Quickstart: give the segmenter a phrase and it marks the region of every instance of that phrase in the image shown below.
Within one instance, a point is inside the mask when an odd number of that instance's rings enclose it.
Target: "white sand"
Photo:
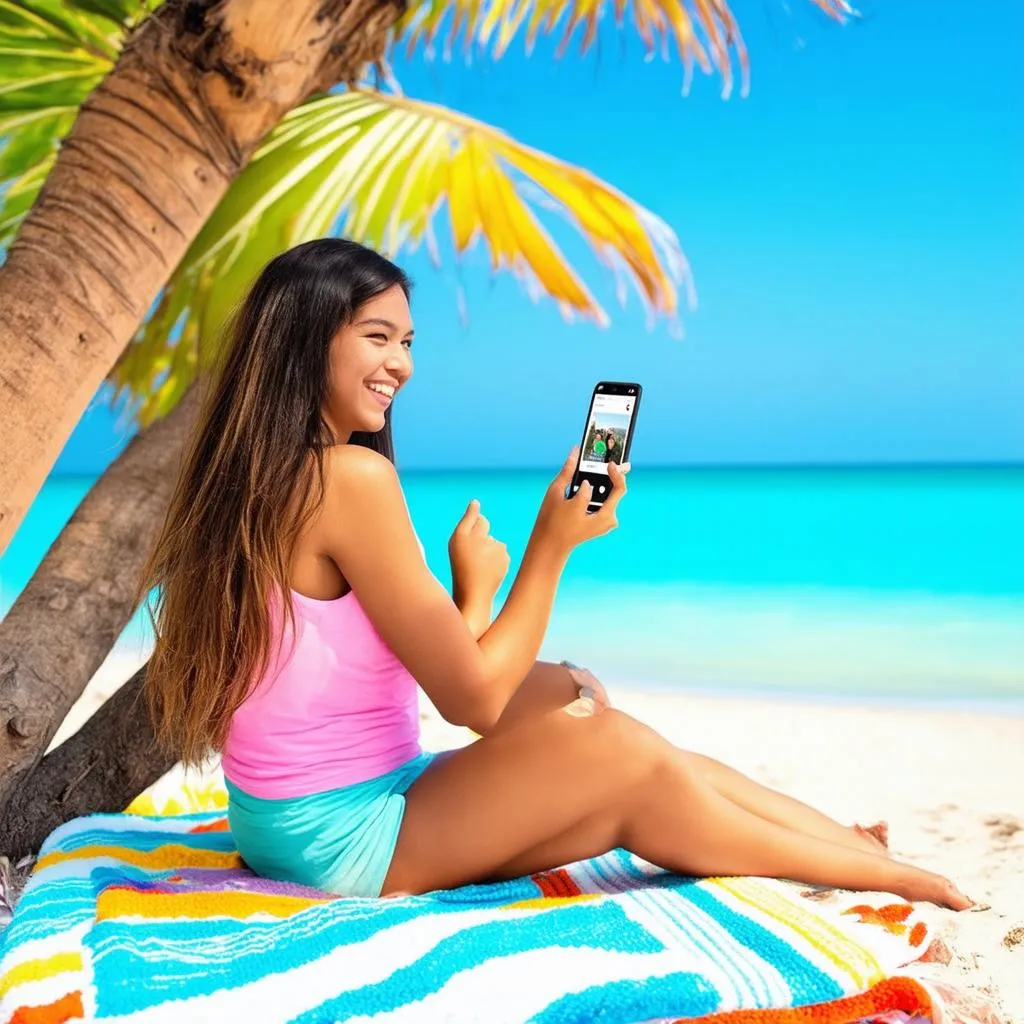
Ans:
[[[612,703],[655,727],[679,746],[713,756],[846,822],[890,821],[892,849],[897,856],[950,876],[976,901],[992,904],[986,912],[943,916],[955,960],[944,974],[976,990],[995,994],[1008,1021],[1024,1024],[1024,718],[945,711],[866,708],[630,692],[620,688],[611,691]],[[81,723],[136,666],[137,660],[112,654],[57,737],[61,738]],[[446,724],[425,701],[423,715],[424,746],[437,751],[469,742],[467,731]]]

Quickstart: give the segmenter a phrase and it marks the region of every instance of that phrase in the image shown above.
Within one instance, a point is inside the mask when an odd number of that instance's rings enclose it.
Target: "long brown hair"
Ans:
[[[232,715],[266,670],[271,654],[270,591],[288,595],[288,568],[296,539],[324,500],[323,450],[335,442],[321,415],[327,392],[331,340],[367,300],[398,284],[409,295],[409,281],[401,270],[372,250],[343,239],[321,239],[299,245],[272,260],[261,272],[235,317],[185,453],[166,519],[139,584],[138,601],[157,587],[155,608],[146,603],[157,641],[146,670],[146,694],[158,743],[191,765],[224,745]],[[353,435],[349,442],[370,447],[394,460],[389,409],[383,431]],[[288,626],[295,627],[291,602],[283,601]]]

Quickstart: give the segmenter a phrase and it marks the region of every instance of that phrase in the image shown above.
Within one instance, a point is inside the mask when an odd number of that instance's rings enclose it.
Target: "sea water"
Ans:
[[[1024,467],[649,469],[637,466],[619,511],[619,530],[576,550],[563,579],[541,656],[576,660],[617,685],[866,701],[927,701],[1024,711]],[[447,539],[470,499],[478,498],[496,536],[508,543],[516,567],[550,476],[538,471],[402,473],[412,515],[434,573],[448,584]],[[0,563],[0,616],[6,611],[93,480],[77,477],[50,478]],[[122,636],[119,647],[137,654],[151,642],[148,624],[138,613]]]

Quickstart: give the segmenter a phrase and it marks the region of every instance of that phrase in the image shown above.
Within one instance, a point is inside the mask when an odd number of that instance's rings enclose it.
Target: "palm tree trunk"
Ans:
[[[53,736],[135,611],[134,596],[141,570],[165,516],[179,468],[181,453],[199,411],[200,387],[194,384],[169,415],[138,434],[87,494],[0,625],[0,823],[15,803],[28,814],[46,810],[29,796],[32,776]]]
[[[156,748],[142,689],[144,666],[91,717],[84,727],[46,756],[21,784],[14,799],[0,815],[1,852],[14,863],[24,856],[36,853],[46,836],[61,824],[85,813],[122,811],[135,796],[171,768],[176,759]]]
[[[39,197],[0,271],[0,510],[0,554],[5,549],[69,435],[185,251],[258,144],[285,113],[313,93],[359,77],[367,64],[382,55],[388,30],[402,9],[399,0],[168,0],[131,36],[114,70],[85,102]]]

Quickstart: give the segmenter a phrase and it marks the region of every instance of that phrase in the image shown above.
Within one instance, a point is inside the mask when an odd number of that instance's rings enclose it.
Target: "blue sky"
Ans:
[[[867,0],[862,20],[843,29],[828,21],[806,0],[734,0],[753,64],[751,96],[722,102],[718,79],[698,76],[688,97],[680,97],[680,63],[646,62],[638,38],[605,28],[598,51],[553,62],[551,44],[541,44],[529,60],[518,50],[496,63],[397,63],[394,70],[408,95],[445,104],[501,127],[523,142],[587,167],[662,217],[677,233],[693,269],[699,307],[684,314],[685,338],[679,341],[664,323],[649,331],[634,295],[623,310],[601,268],[563,224],[552,230],[613,318],[611,328],[564,324],[552,303],[532,304],[514,278],[491,276],[483,250],[435,269],[422,252],[400,258],[415,279],[417,378],[394,408],[400,461],[404,468],[553,466],[579,438],[592,385],[598,379],[638,380],[646,390],[633,450],[633,464],[1003,461],[1024,459],[1024,311],[1017,295],[1024,267],[1024,84],[1018,72],[1024,13],[1018,0],[990,0],[967,15],[965,6],[920,0]],[[71,438],[54,471],[99,473],[128,440],[98,400]]]

